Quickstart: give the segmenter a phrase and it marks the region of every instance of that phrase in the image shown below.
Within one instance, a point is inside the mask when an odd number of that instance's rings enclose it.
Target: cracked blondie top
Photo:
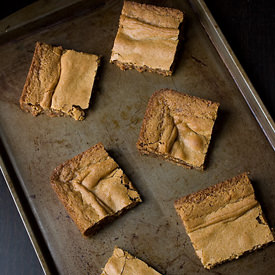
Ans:
[[[51,183],[53,188],[64,205],[66,209],[80,230],[84,235],[88,235],[98,230],[101,226],[126,210],[131,208],[142,201],[138,193],[122,170],[118,165],[108,154],[101,143],[100,143],[60,165],[54,171],[51,178]]]
[[[113,254],[106,264],[101,275],[162,275],[156,271],[152,268],[150,267],[144,262],[139,259],[138,259],[131,255],[127,252],[122,250],[122,249],[115,247]]]
[[[175,208],[181,219],[190,238],[196,253],[200,259],[205,268],[209,269],[218,264],[231,259],[237,258],[245,252],[254,250],[270,242],[274,241],[274,237],[265,219],[260,205],[255,197],[253,188],[246,172],[231,179],[182,198],[175,202]]]
[[[125,1],[121,14],[119,24],[119,28],[115,39],[110,62],[115,64],[123,70],[136,68],[139,72],[146,71],[150,71],[165,75],[171,75],[176,52],[178,46],[180,31],[179,29],[184,17],[184,13],[176,9],[161,7],[133,2]]]
[[[168,89],[164,89],[154,93],[150,99],[147,108],[144,118],[137,145],[138,150],[143,154],[157,156],[182,166],[189,168],[203,169],[206,155],[210,141],[213,127],[217,116],[219,104],[211,101],[199,98]]]
[[[95,77],[99,63],[99,57],[95,55],[79,52],[72,50],[64,50],[61,46],[57,47],[45,44],[37,41],[32,62],[20,100],[21,109],[31,113],[35,116],[41,113],[45,113],[51,116],[59,116],[68,115],[77,120],[83,120],[85,115],[84,109],[88,109]]]

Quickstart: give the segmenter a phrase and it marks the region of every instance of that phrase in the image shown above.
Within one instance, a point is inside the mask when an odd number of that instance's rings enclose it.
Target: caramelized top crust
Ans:
[[[183,13],[179,10],[171,8],[161,7],[146,4],[142,4],[134,2],[129,1],[125,1],[122,11],[122,15],[124,15],[128,17],[137,19],[137,20],[148,24],[157,26],[165,28],[178,28],[180,24],[183,20]]]
[[[25,104],[39,105],[45,109],[50,109],[52,95],[59,79],[60,73],[60,60],[62,53],[62,46],[54,47],[50,45],[44,43],[36,42],[35,50],[32,62],[24,88],[20,100],[20,104],[23,109]]]
[[[221,219],[225,219],[231,217],[235,217],[245,212],[258,204],[254,197],[254,191],[246,172],[231,179],[184,197],[175,202],[175,207],[177,211],[184,223],[185,227],[188,232],[198,229],[199,225],[207,226],[212,222],[216,222]]]
[[[112,257],[109,259],[105,266],[101,275],[159,275],[161,274],[156,271],[150,267],[144,262],[134,257],[127,252],[122,250],[122,249],[116,247],[114,250]]]
[[[86,234],[88,229],[107,216],[113,215],[119,212],[124,208],[129,206],[134,203],[141,201],[138,193],[134,188],[132,184],[117,164],[108,154],[101,143],[99,143],[81,154],[77,155],[73,159],[69,160],[55,169],[51,178],[51,183],[57,194],[80,229],[83,234]]]
[[[212,130],[217,114],[219,104],[217,103],[191,96],[173,90],[166,89],[155,92],[152,96],[149,101],[137,145],[138,149],[143,152],[154,153],[167,157],[171,157],[176,160],[183,161],[188,165],[198,168],[202,168],[209,143],[211,138]]]
[[[204,208],[204,213],[207,214],[212,211],[214,211],[229,202],[233,202],[255,193],[249,179],[247,173],[243,173],[233,178],[228,180],[209,187],[205,189],[192,194],[186,196],[176,201],[174,205],[179,205],[187,210],[189,207],[193,209],[196,205],[200,205],[201,208]],[[211,201],[215,202],[215,204],[211,203]]]
[[[125,1],[120,19],[119,27],[112,51],[111,62],[117,61],[140,67],[146,66],[153,69],[159,69],[165,71],[169,71],[173,62],[178,42],[179,30],[179,26],[183,19],[183,13],[180,11],[175,9],[165,8]]]
[[[71,50],[67,50],[62,53],[61,59],[61,71],[60,78],[52,98],[52,103],[51,108],[56,110],[61,111],[75,118],[75,119],[79,119],[80,115],[81,115],[80,111],[75,108],[79,107],[82,109],[86,109],[89,107],[89,103],[95,77],[99,61],[98,56],[75,51]]]

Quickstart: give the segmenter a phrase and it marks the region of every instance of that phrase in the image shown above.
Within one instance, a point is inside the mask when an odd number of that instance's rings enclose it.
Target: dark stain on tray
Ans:
[[[206,65],[204,62],[192,55],[191,54],[191,58],[196,62],[199,63],[199,64],[207,67],[207,63]]]

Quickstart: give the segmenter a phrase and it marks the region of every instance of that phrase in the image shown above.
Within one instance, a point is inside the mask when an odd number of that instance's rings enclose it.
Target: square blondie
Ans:
[[[259,248],[268,243],[274,241],[274,237],[265,219],[260,205],[255,198],[253,187],[246,172],[229,180],[217,184],[211,187],[189,195],[180,199],[175,202],[175,208],[181,219],[190,238],[196,253],[200,259],[205,268],[209,269],[216,265],[228,260],[236,259],[244,253]]]
[[[76,224],[83,235],[89,235],[96,232],[102,225],[112,220],[141,201],[141,199],[138,193],[122,170],[118,165],[108,154],[100,142],[86,151],[78,155],[62,164],[55,169],[51,177],[51,184],[57,195],[64,205],[67,211]]]
[[[168,89],[164,89],[154,93],[151,97],[148,104],[137,144],[137,149],[143,154],[155,156],[172,162],[183,167],[192,168],[203,169],[206,155],[210,141],[214,124],[216,119],[219,103],[214,102],[189,95]]]
[[[35,116],[41,113],[45,113],[50,116],[59,116],[68,115],[77,120],[83,120],[85,115],[84,109],[88,109],[95,77],[100,60],[96,55],[79,52],[72,50],[65,50],[60,46],[53,46],[37,41],[31,65],[23,90],[20,100],[21,109],[31,113]]]
[[[161,274],[157,272],[157,271],[150,267],[144,262],[140,259],[136,258],[127,252],[117,247],[115,247],[113,254],[106,264],[101,275],[155,275],[161,275]]]
[[[113,46],[110,63],[115,63],[121,70],[135,69],[141,72],[145,71],[156,72],[165,76],[171,75],[173,70],[173,66],[179,41],[180,33],[184,15],[180,10],[169,8],[137,3],[135,2],[125,1],[123,7],[120,18],[118,31]]]

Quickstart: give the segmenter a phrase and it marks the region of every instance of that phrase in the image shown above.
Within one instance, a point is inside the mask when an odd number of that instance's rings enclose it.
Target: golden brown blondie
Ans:
[[[83,235],[88,235],[96,232],[100,227],[134,206],[142,200],[138,193],[122,170],[118,165],[108,154],[100,142],[94,146],[57,167],[52,174],[51,181],[52,186],[59,198]]]
[[[156,72],[165,76],[171,75],[173,70],[173,66],[177,49],[179,43],[180,31],[183,22],[184,14],[180,10],[169,8],[137,3],[135,2],[125,1],[121,14],[119,24],[119,28],[115,39],[110,62],[115,64],[123,70],[131,69],[135,69],[141,72],[145,71]]]
[[[161,274],[157,272],[157,271],[150,267],[144,262],[140,259],[136,258],[127,252],[122,250],[122,249],[115,247],[113,254],[106,264],[101,275],[161,275]]]
[[[196,253],[200,259],[205,268],[209,269],[218,264],[228,260],[236,259],[244,253],[259,248],[268,243],[274,241],[274,237],[265,219],[260,205],[255,198],[253,187],[248,177],[247,172],[231,179],[195,193],[189,195],[180,199],[175,202],[175,208],[181,219],[190,238]]]
[[[164,89],[154,93],[150,99],[147,108],[144,118],[137,145],[138,150],[143,154],[155,156],[172,162],[184,167],[191,168],[203,169],[206,155],[210,141],[215,120],[217,116],[217,112],[219,104],[211,101],[192,96],[169,89]]]
[[[79,52],[72,50],[65,50],[60,46],[57,47],[38,42],[37,41],[32,62],[24,87],[20,100],[21,109],[31,113],[35,116],[41,113],[45,113],[50,116],[59,116],[68,115],[77,120],[83,120],[85,115],[84,109],[88,109],[95,77],[99,63],[99,57],[95,55]]]

